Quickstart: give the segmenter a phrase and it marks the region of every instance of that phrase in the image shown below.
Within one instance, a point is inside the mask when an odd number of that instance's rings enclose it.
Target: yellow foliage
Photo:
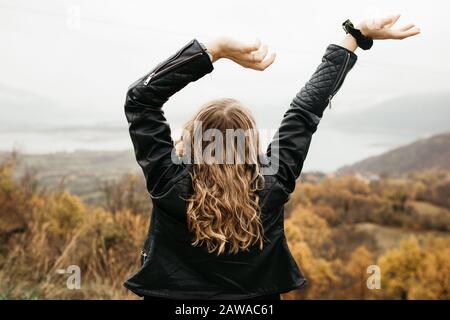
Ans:
[[[367,288],[367,280],[368,276],[367,269],[369,266],[374,264],[374,258],[372,253],[364,246],[359,246],[353,251],[347,264],[345,268],[346,273],[350,277],[351,281],[350,285],[349,298],[361,299],[365,299],[371,295],[371,291]]]
[[[336,272],[333,269],[332,263],[322,258],[315,257],[307,243],[301,242],[290,246],[291,252],[308,280],[308,286],[305,288],[291,294],[291,297],[295,299],[323,299],[330,296],[332,293],[332,289],[339,283],[340,279]]]
[[[287,298],[317,299],[326,297],[331,292],[330,288],[334,287],[340,280],[338,275],[334,271],[330,262],[322,258],[315,257],[308,244],[311,243],[317,246],[326,241],[330,233],[325,221],[309,211],[304,209],[298,208],[289,219],[285,220],[285,231],[291,252],[298,264],[308,279],[309,285],[304,289],[285,296]]]
[[[413,176],[412,181],[400,180],[384,180],[368,183],[355,177],[338,177],[318,183],[302,183],[292,197],[286,211],[285,232],[290,250],[309,282],[308,287],[283,295],[288,299],[371,299],[375,298],[394,299],[450,299],[450,238],[448,234],[448,199],[443,199],[448,193],[448,175],[438,176],[431,174]],[[148,196],[144,186],[135,186],[135,177],[129,175],[117,183],[106,185],[106,205],[102,207],[87,206],[78,197],[66,192],[38,192],[13,178],[14,160],[0,165],[0,298],[49,299],[108,299],[137,298],[123,288],[122,282],[139,267],[139,252],[147,233],[149,221]],[[389,235],[396,233],[403,237],[405,232],[419,235],[402,241],[399,246],[386,251],[379,246],[374,236],[368,239],[359,233],[358,222],[373,224],[390,230]],[[59,275],[56,270],[77,264],[82,270],[82,290],[66,290],[65,285],[66,277]],[[381,290],[367,290],[367,267],[376,261],[381,270]],[[413,227],[422,232],[424,229],[428,235],[406,229]],[[390,248],[398,242],[398,237],[390,240]],[[434,215],[428,212],[430,207],[436,208]]]
[[[286,223],[295,225],[298,229],[298,241],[306,242],[311,247],[318,250],[328,241],[330,237],[331,231],[325,219],[318,216],[310,210],[299,205],[291,214],[290,219],[286,219]]]
[[[83,223],[86,215],[86,209],[85,207],[78,197],[71,195],[66,192],[55,194],[53,194],[38,207],[34,207],[33,214],[34,212],[33,218],[38,220],[41,224],[46,226],[48,232],[57,237],[64,236],[73,232],[77,227]]]
[[[382,274],[382,280],[383,292],[386,298],[397,299],[449,299],[450,273],[450,243],[449,239],[426,239],[421,247],[415,236],[401,242],[400,247],[389,251],[379,258],[379,263]]]

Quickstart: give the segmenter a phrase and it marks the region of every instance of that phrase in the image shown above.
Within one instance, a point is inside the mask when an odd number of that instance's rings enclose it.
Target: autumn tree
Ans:
[[[410,298],[409,294],[412,286],[419,281],[419,269],[422,263],[424,256],[417,239],[414,237],[410,237],[410,238],[402,241],[399,248],[395,248],[390,250],[380,257],[378,263],[380,267],[382,276],[382,289],[385,297],[393,299],[402,299],[402,300]]]
[[[367,279],[368,277],[367,268],[374,263],[374,257],[372,253],[364,246],[360,246],[353,251],[347,264],[345,270],[347,275],[348,287],[348,293],[347,298],[363,299],[367,299],[370,295],[370,291],[367,286]]]
[[[318,254],[329,247],[330,243],[331,230],[328,225],[325,219],[318,216],[313,212],[307,208],[303,208],[302,206],[298,206],[292,213],[289,219],[287,219],[289,224],[290,222],[297,227],[299,231],[299,241],[307,243],[309,247],[313,250]]]
[[[309,282],[307,287],[287,295],[287,298],[302,299],[321,299],[333,297],[333,288],[337,287],[340,281],[338,274],[335,271],[331,262],[321,257],[320,253],[324,247],[329,242],[330,236],[330,230],[325,220],[319,217],[312,212],[304,208],[299,207],[294,210],[291,216],[285,223],[285,231],[292,254],[304,273]]]

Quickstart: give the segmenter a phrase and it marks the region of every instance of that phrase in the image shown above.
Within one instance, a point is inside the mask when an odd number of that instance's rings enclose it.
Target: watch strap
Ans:
[[[342,24],[344,30],[347,34],[351,34],[355,39],[359,47],[364,50],[368,50],[372,47],[373,43],[373,39],[370,38],[366,36],[364,36],[360,30],[355,28],[352,22],[348,19]]]

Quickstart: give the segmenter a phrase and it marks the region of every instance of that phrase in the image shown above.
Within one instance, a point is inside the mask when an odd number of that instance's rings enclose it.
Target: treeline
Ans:
[[[288,211],[299,206],[304,207],[314,207],[316,214],[323,218],[332,226],[362,222],[370,222],[387,226],[403,227],[416,230],[433,230],[445,232],[450,231],[450,174],[445,172],[426,172],[412,174],[402,179],[384,178],[377,180],[369,181],[351,176],[345,176],[329,179],[325,179],[319,183],[300,183],[296,191],[292,196],[288,206]]]
[[[450,299],[450,238],[448,233],[450,226],[449,196],[450,192],[450,174],[443,172],[414,173],[402,179],[392,179],[386,178],[370,181],[350,176],[325,179],[318,183],[299,183],[288,205],[285,228],[291,251],[301,267],[310,280],[310,286],[305,289],[287,294],[289,298],[312,299]],[[376,234],[361,233],[355,226],[368,223],[398,231],[395,247],[387,249],[380,248],[375,240]],[[381,273],[381,289],[368,289],[367,282],[370,275],[367,268],[372,265],[378,266]],[[404,233],[414,234],[401,240]]]
[[[286,233],[291,251],[311,283],[304,289],[283,295],[285,299],[449,299],[450,254],[448,186],[448,176],[442,172],[412,175],[402,180],[384,179],[368,182],[352,177],[326,179],[318,183],[300,183],[287,208]],[[149,221],[150,203],[143,180],[138,176],[128,175],[117,181],[110,181],[98,186],[104,200],[102,205],[86,205],[77,197],[65,191],[63,187],[50,191],[40,188],[33,172],[14,178],[15,158],[0,164],[0,299],[116,299],[136,298],[122,287],[123,280],[138,268],[140,248],[146,235]],[[400,236],[404,231],[415,234],[387,249],[379,247],[372,234],[362,233],[355,227],[361,223],[370,223],[399,230]],[[65,285],[67,276],[57,273],[70,265],[78,265],[82,271],[82,290],[68,290]],[[381,289],[368,289],[366,283],[369,275],[366,268],[371,265],[379,266],[381,273]]]

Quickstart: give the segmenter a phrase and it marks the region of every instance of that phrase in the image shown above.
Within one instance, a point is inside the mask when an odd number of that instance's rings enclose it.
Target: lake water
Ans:
[[[394,148],[417,140],[420,136],[409,135],[370,133],[351,133],[322,126],[314,135],[310,150],[304,167],[304,171],[318,170],[328,172],[371,156],[380,154]],[[26,153],[48,153],[58,151],[71,151],[79,149],[88,150],[121,150],[133,148],[126,127],[121,128],[75,129],[46,130],[27,132],[10,132],[4,131],[0,132],[0,150],[10,150],[14,148]],[[262,136],[263,146],[267,144],[268,137],[274,134],[265,132]]]

